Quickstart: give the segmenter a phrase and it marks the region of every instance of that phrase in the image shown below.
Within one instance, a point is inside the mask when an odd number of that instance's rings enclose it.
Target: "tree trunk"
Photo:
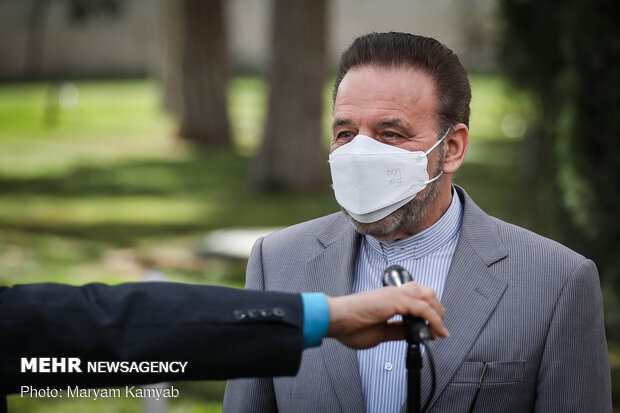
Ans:
[[[24,77],[25,80],[40,79],[43,77],[43,66],[45,38],[45,31],[49,13],[49,9],[51,5],[49,0],[33,0],[28,23],[27,40],[25,52]]]
[[[231,141],[226,99],[228,73],[223,4],[223,0],[182,0],[183,28],[183,44],[181,78],[182,102],[180,136],[200,146],[211,145],[230,145]]]
[[[161,21],[164,28],[162,35],[162,54],[160,70],[160,77],[162,85],[163,97],[163,108],[177,119],[181,119],[183,111],[182,72],[182,61],[184,38],[184,32],[183,3],[178,0],[164,0]]]
[[[253,166],[252,182],[257,190],[274,188],[295,189],[299,190],[316,188],[324,185],[324,171],[326,159],[322,149],[322,111],[324,80],[326,39],[326,0],[275,0],[272,39],[272,53],[269,78],[270,90],[267,123],[263,142]]]

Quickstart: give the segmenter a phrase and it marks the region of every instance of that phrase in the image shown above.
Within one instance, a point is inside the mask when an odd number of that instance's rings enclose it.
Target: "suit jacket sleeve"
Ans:
[[[603,306],[598,274],[594,262],[584,259],[574,270],[564,286],[555,308],[547,338],[539,371],[535,412],[612,412],[610,381],[610,369],[604,329]]]
[[[273,381],[271,378],[250,378],[244,379],[229,380],[226,385],[222,413],[244,412],[277,413],[278,409],[277,404]],[[261,238],[255,244],[252,250],[246,273],[246,289],[265,290],[262,256],[262,247],[263,239]]]
[[[21,385],[61,387],[66,385],[107,386],[194,379],[201,380],[256,376],[294,375],[298,369],[303,348],[303,308],[300,294],[263,293],[220,287],[155,282],[111,286],[93,284],[77,287],[55,284],[37,284],[0,288],[0,393],[18,392]],[[188,361],[185,373],[151,374],[88,374],[85,368],[88,360],[161,361]],[[61,374],[20,373],[21,357],[77,357],[81,359],[82,373]]]

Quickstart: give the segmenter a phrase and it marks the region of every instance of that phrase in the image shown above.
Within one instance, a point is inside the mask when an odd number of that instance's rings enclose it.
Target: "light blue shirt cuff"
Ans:
[[[304,314],[303,329],[303,340],[304,348],[315,347],[320,345],[328,330],[330,314],[326,296],[322,293],[302,293],[303,310]]]

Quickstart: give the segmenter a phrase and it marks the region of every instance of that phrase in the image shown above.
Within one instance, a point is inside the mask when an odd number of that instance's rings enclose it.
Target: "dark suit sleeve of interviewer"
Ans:
[[[21,385],[60,386],[72,385],[93,386],[137,384],[165,381],[222,379],[236,377],[294,375],[298,369],[303,348],[303,309],[300,294],[269,293],[246,291],[222,287],[153,282],[112,286],[93,284],[77,287],[55,284],[37,284],[0,288],[0,393],[18,392]],[[90,360],[165,361],[188,361],[185,373],[148,374],[20,373],[21,357],[79,357],[83,366]]]

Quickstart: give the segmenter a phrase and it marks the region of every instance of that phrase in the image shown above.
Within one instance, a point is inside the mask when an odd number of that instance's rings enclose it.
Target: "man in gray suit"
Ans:
[[[358,38],[342,55],[334,90],[334,114],[330,164],[335,196],[344,211],[281,230],[256,242],[247,270],[247,289],[288,291],[321,291],[334,296],[381,287],[382,270],[393,263],[405,267],[419,283],[433,288],[446,310],[444,322],[451,335],[430,344],[437,368],[437,387],[428,409],[432,412],[611,412],[610,370],[603,321],[602,298],[595,263],[553,241],[484,214],[462,188],[452,184],[452,177],[462,163],[468,146],[470,87],[466,72],[453,52],[434,39],[402,33],[374,33]],[[305,352],[297,377],[228,381],[223,412],[404,412],[406,408],[405,349],[403,342],[385,343],[371,350],[355,351],[327,339],[322,347]],[[422,401],[430,396],[430,374],[427,367],[422,372]]]

